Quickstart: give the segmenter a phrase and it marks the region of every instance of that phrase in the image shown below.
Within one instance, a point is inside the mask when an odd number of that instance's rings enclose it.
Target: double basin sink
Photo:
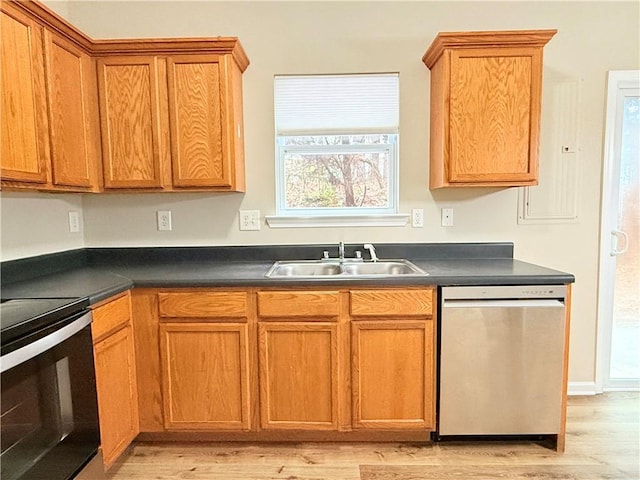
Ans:
[[[380,260],[375,262],[353,261],[346,260],[342,262],[325,260],[281,261],[275,262],[265,275],[269,278],[276,278],[289,277],[293,278],[306,277],[321,277],[325,278],[338,277],[371,277],[394,276],[424,276],[428,274],[412,263],[403,259],[395,260]]]

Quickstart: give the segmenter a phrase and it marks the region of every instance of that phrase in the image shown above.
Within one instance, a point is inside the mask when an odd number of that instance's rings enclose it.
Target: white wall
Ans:
[[[45,5],[56,13],[64,18],[69,19],[69,0],[41,0]]]
[[[1,242],[0,259],[4,261],[47,253],[76,249],[84,246],[83,233],[69,233],[68,211],[79,211],[82,226],[82,196],[73,194],[58,194],[7,192],[3,192],[0,196],[0,238]]]
[[[83,195],[86,246],[276,244],[328,242],[376,242],[515,241],[516,258],[575,273],[570,380],[588,382],[594,380],[598,235],[605,86],[606,72],[611,69],[639,69],[638,25],[639,7],[637,2],[285,2],[85,1],[68,3],[69,19],[93,38],[238,35],[252,63],[244,74],[244,91],[247,194],[135,194]],[[420,59],[438,31],[558,28],[558,33],[545,48],[544,65],[546,76],[583,79],[579,130],[581,153],[581,202],[579,223],[560,225],[517,225],[517,190],[476,189],[428,191],[429,72]],[[272,230],[265,226],[258,232],[238,231],[238,209],[260,209],[263,215],[274,213],[273,79],[274,74],[368,72],[399,71],[401,84],[400,210],[408,213],[413,207],[425,208],[425,228],[349,228]],[[173,232],[156,231],[155,210],[173,211]],[[439,227],[439,211],[442,206],[454,206],[455,227]],[[31,230],[44,237],[50,233],[34,225]],[[22,210],[18,199],[12,207]]]

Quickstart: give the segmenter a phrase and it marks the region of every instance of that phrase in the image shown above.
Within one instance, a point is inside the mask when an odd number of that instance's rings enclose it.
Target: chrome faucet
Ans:
[[[338,246],[339,254],[339,259],[341,263],[344,262],[345,254],[344,246],[344,242],[340,241]]]
[[[368,243],[366,244],[364,244],[363,248],[369,250],[370,255],[372,263],[373,262],[377,262],[378,260],[378,258],[375,251],[375,247],[372,244]]]

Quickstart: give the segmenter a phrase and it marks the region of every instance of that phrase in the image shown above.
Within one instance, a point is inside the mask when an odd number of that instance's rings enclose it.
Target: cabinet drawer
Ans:
[[[258,316],[263,317],[337,317],[339,313],[339,293],[336,291],[320,291],[290,292],[281,291],[277,292],[258,292]]]
[[[159,293],[159,316],[165,318],[242,318],[247,316],[247,292],[193,292],[177,293],[171,292],[169,293]]]
[[[386,316],[432,316],[433,312],[432,303],[433,289],[426,289],[424,290],[359,290],[350,292],[350,312],[352,316],[365,316],[369,317]]]
[[[100,306],[93,310],[92,334],[94,343],[98,341],[110,333],[114,332],[128,323],[131,317],[130,304],[130,295],[128,292],[126,295]]]

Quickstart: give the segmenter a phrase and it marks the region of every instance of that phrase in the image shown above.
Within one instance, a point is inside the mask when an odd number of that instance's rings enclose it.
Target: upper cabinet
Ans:
[[[98,70],[102,139],[104,184],[106,189],[117,188],[162,188],[165,182],[161,174],[162,157],[167,157],[161,144],[163,137],[160,124],[158,89],[159,85],[158,60],[155,56],[127,57],[113,56],[98,60]]]
[[[237,107],[242,106],[241,73],[233,63],[230,55],[184,55],[168,57],[167,63],[172,163],[172,178],[174,187],[211,187],[234,190],[244,190],[242,109]]]
[[[228,39],[230,47],[227,53],[135,56],[110,55],[98,59],[98,72],[103,145],[103,165],[105,189],[150,189],[170,191],[203,190],[244,191],[244,165],[242,111],[242,83],[241,76],[246,64],[234,58],[232,48],[241,49],[235,39]],[[127,47],[133,51],[144,51],[146,47],[132,42]]]
[[[38,2],[2,1],[1,113],[2,135],[2,188],[14,189],[60,190],[86,192],[111,191],[245,191],[242,92],[242,74],[250,63],[236,37],[158,39],[92,40]]]
[[[0,51],[1,83],[0,87],[1,101],[0,109],[2,169],[2,180],[20,181],[43,185],[47,183],[49,155],[48,146],[48,130],[45,102],[44,68],[43,57],[43,28],[30,18],[8,3],[2,2],[0,31],[1,39]]]
[[[538,180],[538,155],[542,77],[542,53],[544,45],[552,38],[557,30],[529,30],[523,31],[463,32],[439,33],[423,57],[423,61],[431,71],[430,166],[430,188],[482,186],[506,187],[536,185]]]
[[[2,2],[2,83],[0,90],[2,97],[2,186],[10,188],[33,188],[45,190],[94,191],[99,189],[99,149],[96,79],[93,61],[82,46],[42,26],[36,19],[14,3]]]
[[[100,152],[100,139],[98,129],[98,120],[95,63],[87,53],[62,36],[45,30],[45,65],[51,153],[51,172],[53,185],[64,188],[83,190],[96,190],[100,188],[99,172]]]

